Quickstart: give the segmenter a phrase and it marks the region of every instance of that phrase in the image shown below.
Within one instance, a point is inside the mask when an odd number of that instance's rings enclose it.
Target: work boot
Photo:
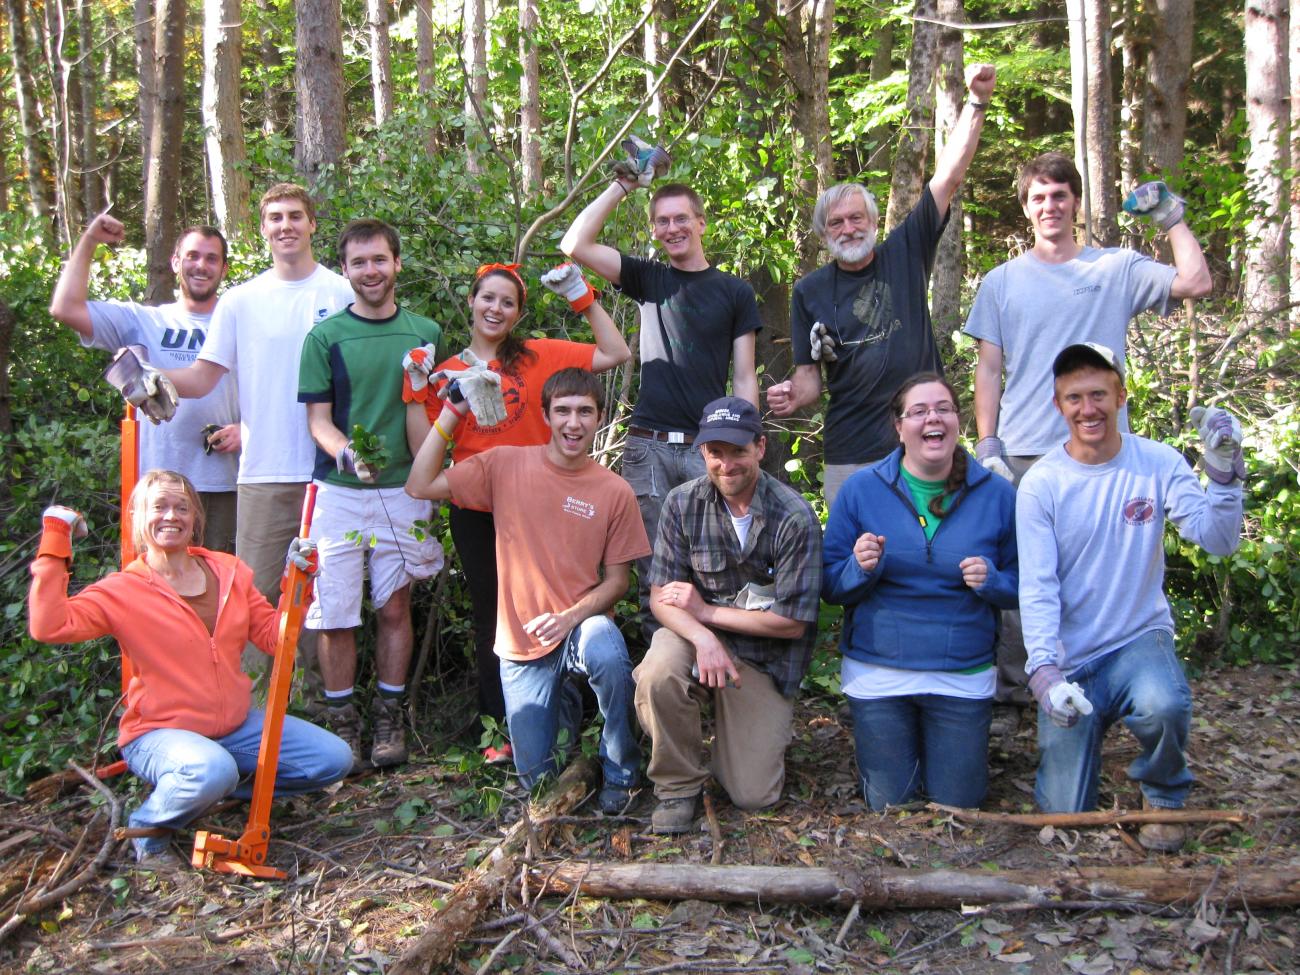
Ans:
[[[676,834],[690,831],[695,823],[698,795],[695,796],[661,799],[651,814],[651,832],[659,834]]]
[[[614,816],[623,814],[632,802],[634,787],[613,785],[606,783],[599,792],[597,799],[598,806],[602,814]]]
[[[1146,823],[1140,827],[1137,838],[1140,845],[1147,850],[1163,853],[1175,853],[1181,850],[1186,841],[1186,827],[1179,823]],[[1165,807],[1154,807],[1143,797],[1143,810],[1154,810]]]
[[[372,726],[373,740],[371,754],[371,764],[376,767],[385,767],[404,763],[408,757],[401,698],[387,698],[377,694],[372,703]]]
[[[330,731],[347,743],[353,756],[353,770],[361,769],[363,762],[361,755],[361,723],[359,714],[354,704],[350,702],[341,706],[326,706],[324,717]]]

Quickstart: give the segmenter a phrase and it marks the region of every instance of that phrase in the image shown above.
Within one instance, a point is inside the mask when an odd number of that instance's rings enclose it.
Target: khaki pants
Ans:
[[[199,492],[200,499],[204,507],[205,517],[204,548],[234,554],[237,530],[237,491],[224,491],[222,492]]]
[[[768,806],[779,800],[784,782],[784,752],[791,738],[793,703],[781,695],[768,675],[740,660],[734,661],[741,676],[739,686],[715,690],[706,687],[690,675],[696,656],[693,645],[665,627],[658,630],[643,661],[634,671],[636,710],[641,726],[653,740],[648,773],[658,799],[693,797],[701,792],[710,772],[704,763],[702,712],[704,704],[712,700],[715,725],[712,772],[737,807],[750,810]]]

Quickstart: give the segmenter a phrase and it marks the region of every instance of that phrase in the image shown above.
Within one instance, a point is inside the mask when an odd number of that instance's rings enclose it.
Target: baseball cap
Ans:
[[[763,432],[761,418],[755,406],[745,399],[737,397],[722,397],[711,402],[705,406],[695,443],[705,443],[713,441],[722,441],[738,446],[745,446],[755,441]]]
[[[1069,345],[1058,354],[1053,362],[1052,370],[1054,378],[1087,366],[1113,371],[1124,381],[1125,375],[1123,360],[1111,348],[1098,343],[1089,342]]]

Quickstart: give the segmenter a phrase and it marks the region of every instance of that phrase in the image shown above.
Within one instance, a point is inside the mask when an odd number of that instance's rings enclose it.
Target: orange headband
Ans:
[[[521,304],[527,301],[527,287],[518,270],[520,265],[516,264],[488,263],[480,266],[475,273],[475,280],[477,281],[492,272],[504,272],[513,278],[518,284],[521,290],[523,298]]]

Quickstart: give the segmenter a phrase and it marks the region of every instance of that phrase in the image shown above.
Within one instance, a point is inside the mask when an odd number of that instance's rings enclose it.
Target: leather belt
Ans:
[[[671,444],[692,445],[695,435],[676,431],[660,431],[634,426],[628,426],[629,435]]]

